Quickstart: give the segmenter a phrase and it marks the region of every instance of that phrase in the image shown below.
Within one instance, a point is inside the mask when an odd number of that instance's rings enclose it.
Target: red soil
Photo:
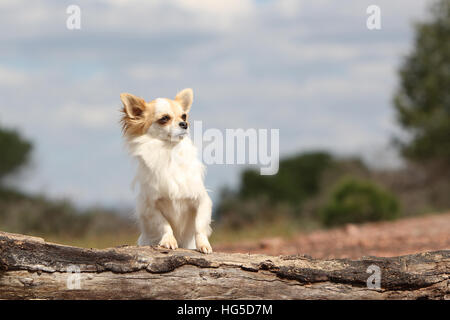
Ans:
[[[349,224],[344,227],[328,230],[315,231],[307,234],[299,234],[289,239],[277,238],[270,238],[256,241],[233,244],[214,245],[214,251],[220,252],[262,253],[272,255],[290,255],[295,254],[308,255],[314,258],[358,258],[364,256],[395,256],[435,250],[450,249],[450,213],[434,215],[404,219],[392,222],[369,223],[360,225]]]

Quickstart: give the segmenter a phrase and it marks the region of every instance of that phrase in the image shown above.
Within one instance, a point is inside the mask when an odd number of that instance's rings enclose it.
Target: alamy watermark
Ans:
[[[193,131],[190,131],[192,139],[199,151],[202,162],[207,165],[211,165],[215,164],[222,165],[242,165],[247,164],[260,166],[260,175],[274,175],[278,173],[279,167],[279,129],[258,129],[252,128],[244,129],[240,128],[236,129],[225,129],[224,133],[220,130],[216,128],[211,128],[204,130],[202,121],[193,121]],[[181,147],[180,145],[173,149],[172,157],[177,157],[182,156],[179,152]]]
[[[81,288],[81,271],[79,266],[75,265],[69,265],[67,268],[66,273],[67,271],[68,275],[66,283],[67,289],[72,290],[80,290]]]
[[[375,5],[371,5],[367,7],[366,12],[369,15],[366,21],[366,25],[369,30],[380,30],[381,28],[381,10],[379,6]]]
[[[72,30],[77,30],[81,29],[81,8],[77,5],[71,5],[67,7],[66,12],[66,13],[69,14],[68,18],[66,20],[66,25],[67,29]]]
[[[368,290],[369,289],[377,290],[381,289],[381,269],[376,265],[371,265],[367,268],[366,272],[371,274],[368,278],[366,282]]]
[[[260,165],[260,175],[273,175],[277,173],[279,168],[279,129],[258,129],[250,128],[245,130],[241,128],[235,129],[225,129],[225,135],[219,129],[211,128],[203,130],[202,121],[194,121],[193,140],[195,144],[201,152],[201,157],[203,162],[208,165],[215,164],[240,164]]]

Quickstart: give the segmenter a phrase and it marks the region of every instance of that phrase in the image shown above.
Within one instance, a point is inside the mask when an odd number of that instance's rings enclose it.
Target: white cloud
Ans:
[[[152,64],[134,64],[130,66],[124,71],[131,77],[139,81],[158,80],[164,79],[165,80],[169,79],[174,79],[181,76],[182,71],[179,67],[173,66],[163,66]]]
[[[26,84],[28,77],[27,73],[23,71],[12,68],[5,66],[1,66],[0,64],[0,86],[12,87],[13,86],[22,86]]]
[[[110,105],[83,104],[75,102],[70,102],[57,108],[47,116],[54,126],[62,128],[69,126],[76,126],[79,128],[88,128],[100,130],[104,128],[110,128],[112,125],[117,123],[119,118],[119,113],[117,108],[116,110]]]
[[[177,0],[175,2],[178,7],[203,15],[213,15],[214,17],[223,16],[233,16],[237,15],[248,14],[251,10],[255,9],[254,2],[250,0],[233,0],[221,1],[199,0]]]

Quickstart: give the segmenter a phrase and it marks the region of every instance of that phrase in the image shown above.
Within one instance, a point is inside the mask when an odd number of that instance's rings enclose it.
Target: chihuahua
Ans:
[[[121,122],[126,145],[132,157],[136,158],[138,162],[137,174],[133,182],[139,186],[139,193],[137,199],[136,213],[141,234],[138,240],[138,245],[157,245],[170,249],[182,248],[196,249],[203,253],[211,253],[212,249],[209,242],[212,202],[204,186],[204,167],[197,157],[197,150],[189,136],[189,113],[193,100],[193,90],[189,88],[179,92],[174,99],[160,98],[147,102],[143,99],[128,93],[122,93],[120,97],[123,105]]]

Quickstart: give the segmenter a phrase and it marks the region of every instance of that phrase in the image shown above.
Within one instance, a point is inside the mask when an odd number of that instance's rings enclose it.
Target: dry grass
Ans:
[[[255,240],[271,237],[281,237],[287,239],[289,239],[297,234],[319,229],[321,227],[319,223],[312,220],[305,219],[301,220],[297,220],[285,218],[281,218],[271,222],[262,222],[251,225],[247,225],[239,229],[235,229],[228,227],[223,227],[219,226],[215,228],[213,226],[213,232],[211,238],[211,244],[220,243],[238,243],[242,241]]]
[[[305,232],[318,229],[318,225],[310,221],[299,222],[286,219],[279,219],[271,223],[265,222],[247,226],[237,229],[227,228],[219,226],[213,226],[213,232],[210,240],[213,245],[219,243],[238,243],[242,241],[248,241],[261,239],[269,237],[280,237],[289,239],[299,233]],[[139,235],[138,230],[131,230],[129,231],[121,231],[114,233],[109,233],[95,234],[79,237],[49,234],[30,234],[30,235],[43,238],[47,241],[67,245],[88,248],[96,248],[100,249],[124,245],[135,245]]]
[[[135,245],[139,235],[137,232],[121,232],[113,234],[91,235],[77,238],[73,237],[60,236],[56,235],[35,235],[43,238],[47,241],[67,245],[80,247],[87,248],[96,248],[100,249],[124,245]]]

